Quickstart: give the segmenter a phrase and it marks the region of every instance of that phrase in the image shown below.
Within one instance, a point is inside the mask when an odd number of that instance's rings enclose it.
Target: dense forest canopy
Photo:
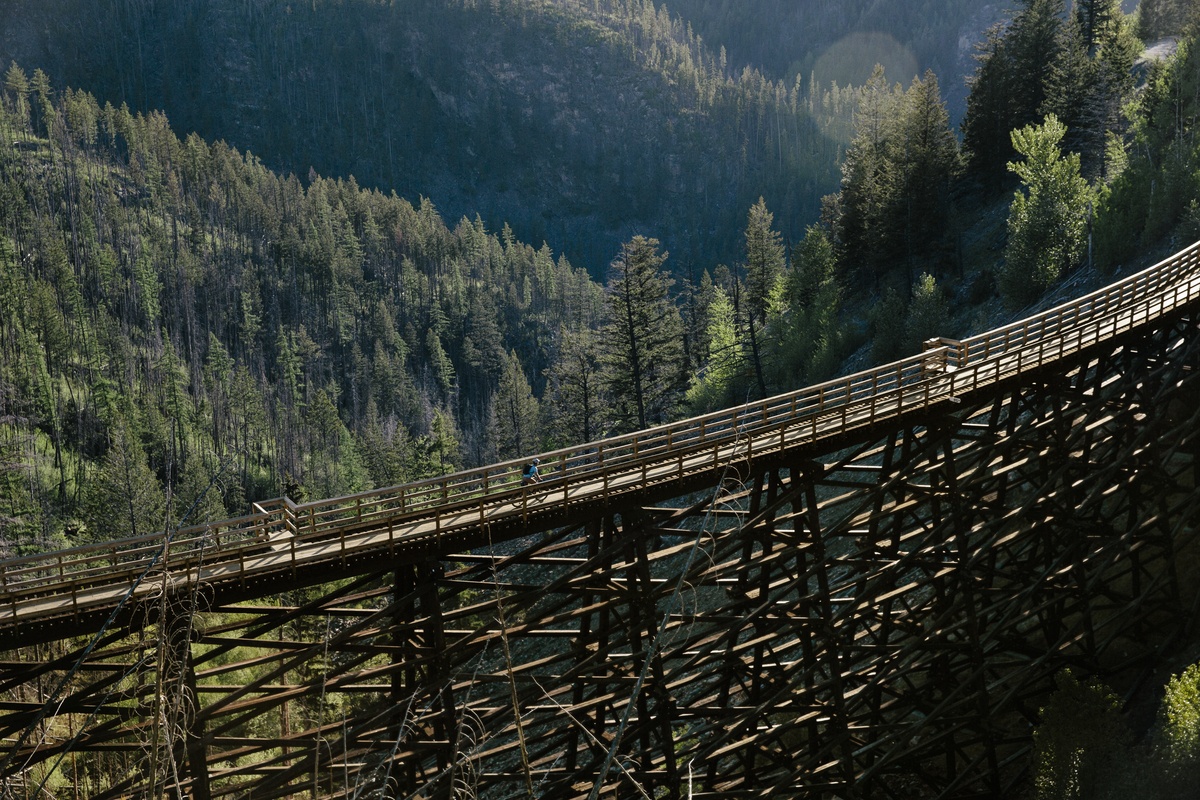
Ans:
[[[971,305],[1000,294],[1015,309],[1090,259],[1106,270],[1182,221],[1187,232],[1198,226],[1192,1],[1153,0],[1130,18],[1112,1],[1022,0],[1012,21],[989,31],[980,54],[960,148],[936,73],[895,82],[880,65],[860,88],[772,83],[753,70],[733,71],[681,19],[647,3],[426,2],[402,20],[392,3],[286,4],[119,3],[118,42],[94,42],[110,97],[70,87],[39,67],[8,63],[0,92],[0,362],[4,538],[8,547],[35,548],[157,530],[178,521],[203,496],[189,520],[244,512],[249,501],[281,495],[331,496],[575,443],[780,391],[833,374],[854,351],[859,364],[902,356],[929,336],[962,333],[950,294]],[[236,128],[247,119],[221,103],[283,103],[318,127],[279,126],[278,135],[313,152],[378,160],[385,149],[366,122],[378,119],[415,137],[391,153],[409,167],[438,157],[445,140],[477,153],[471,132],[444,127],[445,114],[474,115],[510,171],[546,163],[560,179],[591,158],[604,175],[658,152],[641,140],[621,141],[620,125],[566,142],[612,141],[579,162],[574,147],[538,154],[535,134],[606,118],[608,110],[533,93],[389,97],[383,72],[358,74],[326,52],[329,67],[302,92],[285,74],[324,28],[349,21],[406,60],[405,76],[454,75],[477,67],[397,34],[462,23],[447,41],[516,59],[538,41],[646,82],[628,119],[652,127],[661,123],[706,166],[662,173],[672,204],[709,191],[705,170],[737,178],[701,213],[616,221],[593,241],[602,265],[582,264],[541,237],[526,240],[507,219],[443,213],[439,181],[408,197],[313,168],[281,171],[221,138],[180,134],[164,112],[138,110],[120,98],[191,86],[187,114]],[[189,84],[163,78],[168,49],[213,47],[211,22],[221,16],[255,45],[279,91],[258,94],[259,80]],[[973,271],[960,246],[973,212],[1016,188],[1002,260]],[[811,179],[799,156],[818,143],[839,173],[838,190],[807,210],[772,189]],[[1133,65],[1144,38],[1183,33],[1175,56],[1147,68]],[[136,27],[186,11],[195,15],[187,32]],[[654,202],[655,184],[640,180],[609,182]],[[230,81],[238,45],[214,73]],[[707,250],[702,235],[718,230],[726,246]],[[505,191],[537,197],[537,179]],[[467,24],[489,14],[491,38]],[[508,81],[524,81],[521,65],[509,60]],[[1080,245],[1089,219],[1095,248]],[[121,49],[143,47],[141,63]]]
[[[186,0],[168,3],[151,0],[15,0],[14,24],[0,41],[0,63],[42,69],[57,87],[70,86],[143,114],[163,110],[180,138],[194,131],[207,141],[223,140],[282,174],[354,176],[359,184],[408,197],[431,196],[451,218],[479,216],[491,231],[508,223],[523,241],[548,244],[599,279],[618,244],[636,233],[653,233],[674,256],[673,265],[732,259],[738,251],[737,220],[760,194],[788,221],[815,218],[822,196],[835,190],[851,112],[844,90],[817,76],[784,81],[722,58],[719,45],[703,42],[685,21],[651,0],[607,1],[357,0]]]
[[[735,297],[755,285],[754,317],[745,304],[733,322],[762,337],[755,368],[774,389],[831,366],[839,346],[833,269],[813,278],[811,293],[789,306],[782,251],[761,198],[752,216],[777,244],[771,274],[718,267],[676,292],[658,241],[637,236],[615,254],[607,289],[545,245],[521,243],[508,225],[490,231],[478,216],[448,226],[428,198],[416,203],[344,180],[274,174],[253,155],[196,136],[177,138],[163,113],[136,114],[10,65],[0,97],[0,258],[0,383],[10,468],[3,472],[9,545],[43,548],[65,533],[87,541],[156,530],[180,520],[212,479],[219,481],[190,519],[242,513],[248,501],[288,493],[328,496],[397,483],[670,419],[683,412],[688,381],[708,361],[709,307],[718,292]],[[740,369],[705,394],[707,404],[725,403],[739,392]]]

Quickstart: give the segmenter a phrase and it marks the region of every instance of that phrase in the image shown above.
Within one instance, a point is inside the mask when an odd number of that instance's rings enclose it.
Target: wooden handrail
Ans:
[[[758,450],[786,446],[789,432],[809,440],[884,420],[1050,363],[1082,347],[1117,334],[1200,299],[1200,241],[1140,273],[1036,315],[963,340],[936,338],[923,343],[923,353],[784,394],[632,433],[538,454],[548,468],[545,484],[537,489],[519,486],[520,469],[527,459],[516,459],[421,481],[336,498],[297,503],[286,497],[254,503],[250,515],[176,531],[165,554],[161,534],[91,545],[0,562],[4,583],[0,590],[0,625],[11,624],[23,604],[58,593],[70,594],[73,603],[83,603],[78,593],[91,587],[131,582],[154,557],[164,556],[183,572],[216,562],[244,566],[248,552],[286,536],[294,568],[298,548],[337,536],[339,558],[346,558],[348,527],[379,526],[389,530],[389,548],[395,545],[392,532],[399,521],[434,518],[438,534],[444,533],[447,516],[464,507],[483,520],[488,507],[515,503],[516,514],[530,514],[529,498],[540,491],[548,491],[537,511],[567,504],[568,486],[577,488],[594,479],[597,497],[610,497],[617,475],[639,474],[665,461],[680,476],[689,457],[711,451],[715,460],[703,458],[710,468],[732,444]],[[756,445],[753,437],[771,434]]]

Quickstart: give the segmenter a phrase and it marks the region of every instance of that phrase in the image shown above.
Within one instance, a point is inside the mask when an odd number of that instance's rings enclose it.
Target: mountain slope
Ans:
[[[407,198],[431,197],[450,218],[479,213],[492,230],[507,221],[528,242],[545,240],[599,277],[621,241],[637,231],[662,238],[677,268],[690,261],[736,258],[736,221],[763,194],[794,238],[816,217],[821,196],[837,189],[838,159],[850,108],[843,102],[822,109],[820,91],[769,82],[753,71],[731,73],[676,19],[649,3],[583,4],[567,10],[539,0],[487,3],[466,0],[414,0],[405,3],[260,0],[187,0],[170,4],[128,0],[13,0],[0,59],[44,70],[56,84],[86,89],[101,99],[144,111],[163,108],[180,136],[192,131],[254,153],[281,172],[354,175],[361,185],[396,191]]]

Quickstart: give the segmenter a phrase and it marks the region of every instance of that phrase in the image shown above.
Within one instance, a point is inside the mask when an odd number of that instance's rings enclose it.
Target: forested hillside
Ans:
[[[218,482],[189,520],[243,513],[249,500],[290,494],[323,497],[405,481],[660,422],[691,409],[728,402],[744,389],[744,336],[758,336],[753,367],[758,393],[832,369],[839,353],[836,286],[828,249],[814,251],[808,272],[786,269],[784,246],[761,199],[736,228],[747,264],[696,270],[696,283],[674,288],[659,241],[637,236],[612,252],[608,292],[563,256],[519,242],[507,225],[491,232],[478,217],[447,225],[432,203],[364,189],[353,180],[283,177],[221,142],[176,138],[164,114],[136,115],[82,92],[57,89],[39,69],[30,75],[13,63],[0,97],[0,362],[6,453],[3,501],[9,545],[42,548],[67,537],[87,541],[154,531],[181,519],[212,478]],[[730,374],[712,370],[687,407],[688,379],[710,360],[710,309],[717,309],[732,338],[719,347]],[[621,304],[637,326],[616,325]]]
[[[707,259],[730,261],[738,251],[738,219],[761,194],[780,214],[794,239],[804,230],[792,221],[815,218],[821,197],[836,189],[852,109],[846,91],[832,92],[831,84],[774,80],[725,59],[664,7],[645,0],[590,0],[584,3],[541,0],[408,0],[398,3],[369,0],[184,0],[170,3],[139,0],[12,0],[0,44],[0,64],[19,63],[29,72],[41,68],[56,86],[80,89],[137,113],[165,112],[180,138],[193,131],[255,155],[280,174],[354,176],[361,186],[396,192],[416,203],[420,196],[434,197],[452,218],[478,215],[491,230],[508,223],[521,238],[537,246],[544,240],[599,279],[616,246],[635,233],[652,231],[674,255],[677,267]]]
[[[819,94],[811,89],[775,95],[791,116],[773,116],[768,99],[743,115],[764,131],[788,120],[813,122],[816,106],[855,110],[840,168],[840,189],[807,217],[774,204],[764,191],[724,214],[729,253],[672,250],[652,227],[623,237],[604,252],[603,280],[540,240],[526,241],[507,222],[439,213],[440,202],[364,187],[353,178],[273,171],[255,155],[197,134],[179,137],[163,112],[144,113],[56,82],[42,69],[9,64],[0,93],[0,381],[4,420],[4,536],[10,546],[36,548],[160,529],[181,517],[216,475],[218,487],[188,519],[242,513],[248,501],[281,494],[330,496],[583,441],[795,387],[833,374],[854,351],[859,365],[912,352],[927,335],[959,335],[998,291],[1015,310],[1088,261],[1107,270],[1183,222],[1182,236],[1200,228],[1195,145],[1195,37],[1187,33],[1173,58],[1150,68],[1140,89],[1131,69],[1139,31],[1184,31],[1192,4],[1161,0],[1133,19],[1098,1],[1067,17],[1062,0],[1025,0],[1011,24],[992,31],[975,79],[963,151],[953,134],[936,74],[902,87],[879,68],[863,87]],[[721,69],[693,60],[693,109],[738,106],[759,78],[720,79]],[[1016,185],[1005,239],[967,255],[962,237]],[[664,14],[611,34],[581,21],[576,33],[627,45],[635,31],[657,30],[656,41],[692,36]],[[553,8],[502,4],[486,10],[538,30]],[[695,46],[673,51],[673,70],[684,70]],[[269,2],[228,7],[264,19]],[[388,9],[352,0],[346,16]],[[388,113],[404,118],[426,106],[415,100]],[[760,185],[748,170],[738,195]],[[455,13],[482,13],[472,5],[451,4]],[[521,110],[497,105],[497,112],[524,119]],[[847,302],[863,317],[843,317]]]
[[[966,95],[963,78],[974,70],[973,45],[982,39],[984,30],[998,19],[1009,5],[982,0],[814,0],[806,3],[787,0],[758,0],[750,5],[736,0],[674,0],[669,7],[692,24],[694,31],[713,46],[724,46],[732,64],[748,64],[772,77],[793,80],[797,74],[806,78],[814,74],[823,82],[860,85],[868,79],[874,62],[882,63],[893,80],[905,82],[929,69],[939,76],[947,94],[952,118],[961,116]]]

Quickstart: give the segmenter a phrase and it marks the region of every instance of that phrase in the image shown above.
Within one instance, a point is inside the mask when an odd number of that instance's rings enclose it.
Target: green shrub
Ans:
[[[1118,788],[1126,782],[1121,779],[1128,760],[1129,734],[1119,717],[1119,699],[1108,688],[1100,684],[1085,685],[1078,682],[1068,668],[1056,675],[1057,689],[1041,712],[1042,721],[1034,733],[1035,786],[1039,800],[1090,800],[1117,795]]]
[[[1174,796],[1200,786],[1200,663],[1192,665],[1169,681],[1159,708],[1156,752],[1162,763],[1162,772],[1168,786],[1168,794]]]

